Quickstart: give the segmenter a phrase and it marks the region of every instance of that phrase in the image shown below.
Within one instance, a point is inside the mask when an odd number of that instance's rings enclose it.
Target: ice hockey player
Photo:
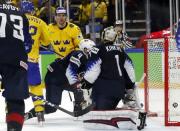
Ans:
[[[79,50],[75,50],[73,51],[68,55],[62,59],[57,59],[52,63],[48,66],[48,71],[45,77],[46,93],[46,100],[54,104],[59,105],[61,104],[61,99],[63,90],[65,90],[73,92],[75,101],[74,102],[74,112],[77,113],[87,109],[88,108],[89,109],[89,107],[93,106],[92,102],[89,102],[84,99],[83,92],[80,88],[90,88],[89,86],[93,86],[90,84],[88,85],[87,81],[85,86],[79,79],[78,74],[86,69],[86,63],[91,49],[95,44],[94,42],[88,39],[85,39],[80,42],[80,49],[82,49],[86,48],[85,53],[83,51]],[[45,105],[45,113],[47,114],[56,112],[57,109],[49,105]],[[37,116],[33,108],[28,114],[29,115],[28,119]],[[87,45],[85,46],[81,46],[83,42]],[[87,110],[87,112],[90,111],[90,110]]]
[[[39,66],[39,51],[40,45],[48,46],[51,41],[48,34],[48,29],[46,23],[42,20],[32,15],[35,13],[35,9],[33,3],[28,1],[22,1],[21,4],[21,10],[27,17],[29,21],[29,31],[31,35],[33,40],[33,44],[31,52],[28,53],[28,79],[30,91],[33,94],[42,98],[43,98],[43,88],[44,88],[41,82],[41,78]],[[37,118],[39,123],[42,124],[44,120],[44,106],[42,100],[36,100],[33,96],[32,98],[35,109],[36,114],[37,112]]]
[[[21,131],[23,126],[24,118],[24,114],[25,108],[24,99],[29,98],[28,83],[27,72],[28,68],[27,61],[28,55],[27,57],[27,52],[29,52],[31,48],[32,41],[31,36],[29,33],[29,24],[27,19],[25,15],[22,14],[20,10],[16,7],[12,5],[5,2],[7,0],[1,0],[0,3],[0,19],[1,19],[0,23],[1,27],[0,36],[0,74],[2,77],[2,84],[3,92],[2,94],[5,99],[6,103],[6,115],[7,131]],[[10,2],[9,0],[7,1]]]
[[[123,27],[123,21],[119,20],[116,20],[114,24],[114,29],[117,33],[117,37],[115,41],[115,44],[118,46],[123,47],[121,48],[126,49],[133,48],[134,47],[131,41],[126,32],[124,32]]]
[[[77,48],[80,42],[83,38],[80,28],[76,25],[70,22],[68,22],[67,16],[67,12],[64,7],[57,7],[56,9],[55,18],[55,22],[51,24],[48,25],[49,35],[52,40],[52,44],[54,51],[62,55],[57,55],[57,57],[61,58],[66,56],[72,51]]]
[[[131,61],[126,53],[118,46],[114,45],[114,41],[116,40],[117,34],[114,28],[110,28],[105,29],[102,34],[102,40],[103,40],[102,44],[97,47],[93,47],[91,52],[91,57],[89,58],[87,63],[91,65],[88,71],[85,72],[83,81],[93,84],[92,93],[92,98],[95,103],[95,107],[94,110],[98,110],[97,114],[93,112],[89,118],[90,119],[94,118],[95,120],[84,121],[87,123],[95,124],[99,123],[101,124],[106,123],[112,126],[116,126],[119,128],[116,122],[125,123],[129,122],[132,125],[136,125],[136,121],[135,121],[138,117],[138,111],[137,111],[133,109],[139,108],[139,104],[135,90],[137,88],[135,84],[135,80],[134,69]],[[123,98],[125,102],[131,108],[127,110],[119,111],[116,117],[114,117],[114,114],[109,111],[110,115],[109,115],[107,110],[115,110],[118,104]],[[103,117],[97,117],[102,110]],[[143,119],[146,115],[144,112]],[[101,119],[105,117],[104,121]],[[94,128],[99,126],[95,125]],[[113,118],[109,120],[109,117]]]

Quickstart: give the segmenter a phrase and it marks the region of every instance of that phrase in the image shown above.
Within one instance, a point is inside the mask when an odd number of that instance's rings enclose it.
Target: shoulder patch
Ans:
[[[78,56],[79,60],[83,55],[82,53],[79,53]]]
[[[93,47],[91,51],[95,54],[97,54],[99,51],[99,49],[95,47]]]
[[[73,56],[71,56],[70,61],[71,62],[75,64],[79,67],[80,67],[81,63],[79,59]]]
[[[69,24],[69,27],[73,28],[75,26],[73,24]]]

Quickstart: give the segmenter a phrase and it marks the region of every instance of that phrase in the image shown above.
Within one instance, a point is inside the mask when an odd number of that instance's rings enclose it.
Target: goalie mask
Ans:
[[[80,50],[84,52],[83,53],[87,56],[90,55],[91,49],[92,51],[93,46],[95,46],[95,44],[92,40],[88,39],[85,39],[81,40],[81,41],[79,45]]]
[[[102,33],[101,38],[102,41],[106,43],[107,42],[114,42],[116,40],[117,34],[113,27],[108,27],[107,29],[106,27]]]

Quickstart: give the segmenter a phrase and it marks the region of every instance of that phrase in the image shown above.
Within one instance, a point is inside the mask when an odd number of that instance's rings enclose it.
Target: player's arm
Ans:
[[[24,40],[25,48],[28,54],[30,52],[32,47],[33,41],[31,36],[29,32],[29,23],[27,18],[24,14],[23,16],[24,20],[23,18],[24,24],[25,26],[23,28]]]
[[[79,82],[78,75],[78,69],[80,68],[81,64],[83,57],[82,59],[83,55],[84,54],[80,53],[75,52],[75,54],[74,52],[70,58],[70,61],[68,66],[66,70],[66,76],[68,80],[70,85],[72,85],[78,82]]]
[[[41,37],[40,35],[41,44],[44,46],[48,46],[50,44],[51,40],[49,36],[48,28],[47,24],[43,21],[41,21]]]
[[[129,56],[124,52],[125,59],[124,66],[125,72],[124,70],[125,74],[125,80],[129,81],[125,83],[128,85],[125,85],[129,87],[127,88],[133,88],[133,87],[135,83],[135,78],[136,80],[135,76],[135,72],[133,63]]]
[[[98,54],[99,54],[99,49],[95,47],[94,47],[91,52],[92,52],[92,56],[88,59],[88,61],[86,65],[86,70],[84,76],[84,80],[85,80],[89,83],[93,84],[98,77],[101,71],[101,65],[102,61]]]
[[[134,67],[132,61],[126,53],[125,54],[125,60],[124,65],[125,73],[124,71],[125,82],[126,92],[123,102],[124,100],[124,104],[125,108],[126,106],[131,108],[140,109],[141,109],[141,106],[137,90],[137,87],[135,83],[135,74]]]

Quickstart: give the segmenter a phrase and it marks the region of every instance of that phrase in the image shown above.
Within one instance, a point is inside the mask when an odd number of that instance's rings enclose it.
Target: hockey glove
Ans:
[[[79,82],[77,82],[71,85],[74,89],[75,88],[80,89],[82,86],[83,85]]]
[[[82,80],[81,82],[82,86],[81,88],[84,89],[88,89],[88,90],[92,88],[93,84],[89,83],[87,80],[83,79]]]

